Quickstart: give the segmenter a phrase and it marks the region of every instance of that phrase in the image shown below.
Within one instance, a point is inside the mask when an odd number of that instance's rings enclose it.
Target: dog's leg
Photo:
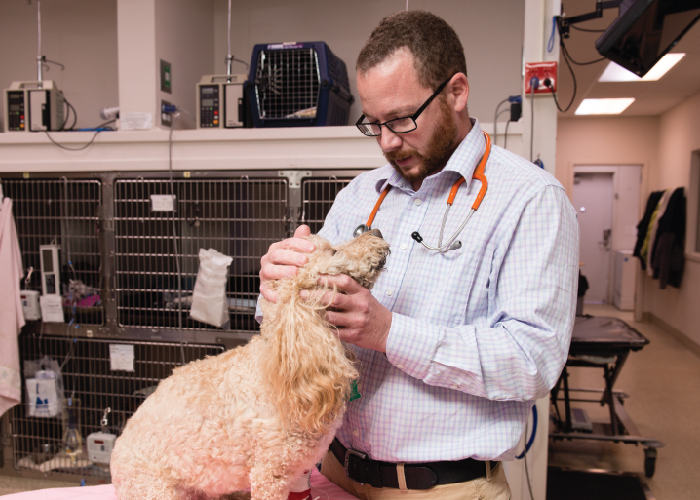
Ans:
[[[135,473],[115,483],[115,489],[119,500],[195,500],[197,497],[175,486],[171,481],[167,481],[155,475],[140,473]]]
[[[287,475],[272,464],[268,462],[253,466],[250,473],[251,491],[251,500],[287,500],[289,493],[289,486],[287,480]]]

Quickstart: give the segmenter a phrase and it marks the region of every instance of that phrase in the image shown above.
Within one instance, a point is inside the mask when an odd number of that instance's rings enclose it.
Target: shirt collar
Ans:
[[[478,119],[474,118],[470,118],[473,127],[451,156],[443,170],[428,177],[429,178],[435,175],[440,175],[446,172],[456,172],[465,178],[467,188],[471,183],[473,174],[484,154],[486,141]],[[388,163],[384,174],[376,181],[375,188],[379,194],[389,185],[403,189],[412,189],[411,185]]]

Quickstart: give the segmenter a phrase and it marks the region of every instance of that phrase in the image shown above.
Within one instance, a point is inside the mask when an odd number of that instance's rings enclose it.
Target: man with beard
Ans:
[[[323,463],[322,473],[360,498],[474,498],[507,499],[511,494],[499,461],[513,459],[534,400],[545,397],[558,378],[566,360],[574,317],[578,263],[578,229],[574,212],[561,185],[552,176],[522,158],[495,146],[487,153],[487,140],[477,120],[469,117],[467,107],[469,88],[464,52],[456,34],[444,20],[426,12],[408,10],[383,19],[371,35],[357,60],[357,85],[364,113],[357,125],[363,134],[374,136],[390,164],[360,175],[339,193],[319,234],[336,244],[348,240],[359,225],[366,224],[373,206],[379,206],[371,228],[379,228],[392,247],[385,269],[371,293],[345,275],[324,278],[343,292],[323,295],[332,307],[325,318],[337,328],[341,339],[355,346],[359,372],[359,398],[348,402],[344,420]],[[310,229],[302,225],[291,238],[272,245],[261,261],[261,295],[275,302],[276,296],[265,282],[295,273],[313,247],[304,237]],[[482,203],[449,250],[432,251],[411,238],[416,230],[430,244],[447,241],[464,222],[483,183],[471,176],[485,155],[488,188]],[[453,186],[459,185],[454,204],[445,218],[446,200]]]

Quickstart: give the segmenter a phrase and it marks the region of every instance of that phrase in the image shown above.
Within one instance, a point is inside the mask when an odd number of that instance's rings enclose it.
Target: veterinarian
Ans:
[[[442,19],[426,12],[407,10],[381,20],[357,59],[357,86],[363,113],[357,128],[374,136],[389,164],[358,176],[338,195],[319,234],[335,244],[349,240],[378,205],[371,227],[380,229],[392,248],[385,270],[370,293],[344,274],[326,278],[345,294],[325,294],[332,307],[326,318],[337,327],[341,338],[354,346],[358,358],[360,398],[349,402],[342,425],[323,463],[322,473],[354,495],[373,499],[416,498],[462,498],[509,499],[510,492],[500,461],[513,459],[534,401],[547,396],[565,364],[574,319],[578,262],[578,228],[574,210],[556,178],[524,159],[488,142],[477,120],[468,115],[469,84],[463,48],[453,29]],[[275,302],[276,298],[265,282],[295,273],[314,246],[302,238],[310,233],[308,226],[300,226],[293,237],[272,245],[262,261],[260,294]],[[444,244],[461,227],[484,183],[471,177],[484,157],[487,189],[481,204],[448,250],[429,250],[411,236],[416,231],[428,245]],[[464,178],[446,218],[446,200],[455,183]],[[388,186],[384,200],[377,201]]]

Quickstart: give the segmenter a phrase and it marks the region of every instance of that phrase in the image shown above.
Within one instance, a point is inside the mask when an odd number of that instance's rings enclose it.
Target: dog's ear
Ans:
[[[291,424],[300,426],[312,435],[320,435],[331,431],[330,426],[341,413],[351,389],[350,383],[358,374],[339,339],[334,328],[323,319],[319,313],[321,308],[301,299],[297,294],[293,294],[287,301],[279,303],[277,313],[272,321],[266,324],[267,318],[263,323],[264,333],[271,343],[272,355],[263,361],[263,374],[275,393],[279,414],[285,416]]]

